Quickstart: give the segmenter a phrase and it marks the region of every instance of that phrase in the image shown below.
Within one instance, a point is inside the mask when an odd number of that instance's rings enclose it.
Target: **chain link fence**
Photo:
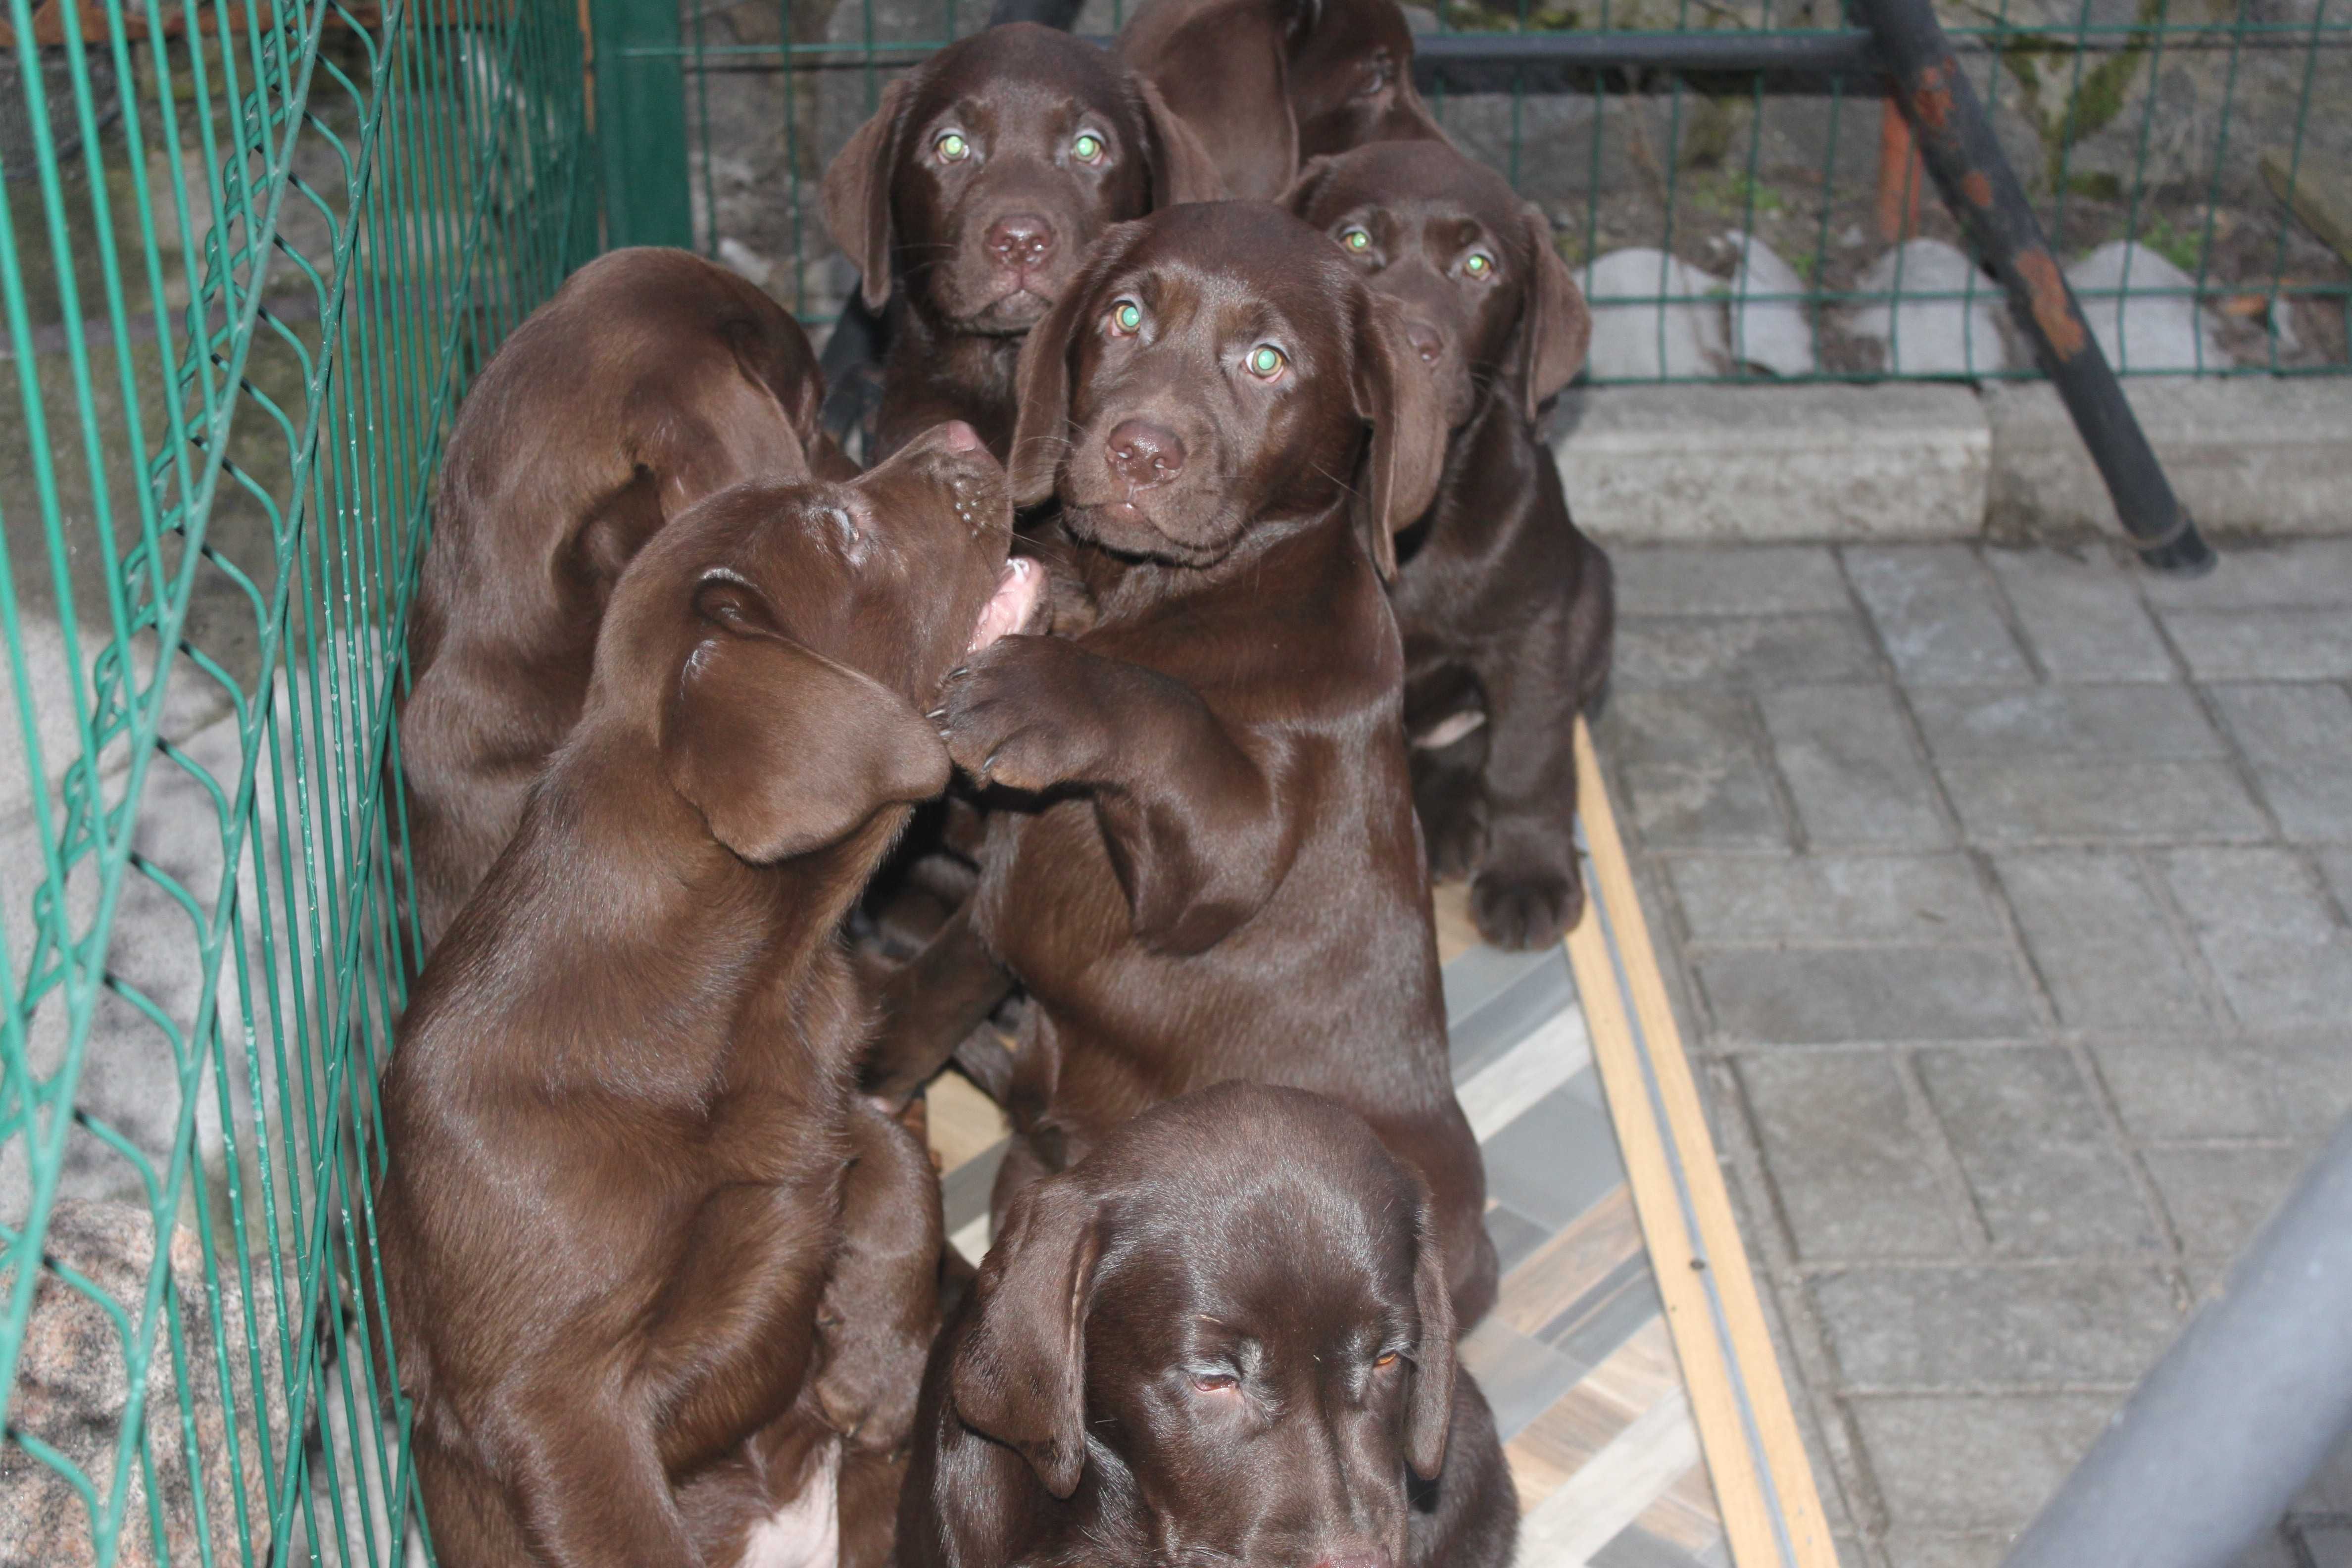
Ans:
[[[388,1564],[422,1559],[387,1348],[378,1341],[370,1189],[383,1158],[373,1095],[413,945],[395,917],[384,775],[404,619],[426,530],[426,489],[449,414],[488,349],[595,247],[597,175],[586,131],[580,20],[561,0],[8,0],[0,8],[0,1563],[34,1568],[121,1563]]]
[[[1418,12],[1424,89],[1449,132],[1546,209],[1598,312],[1592,381],[2029,376],[2033,357],[1925,181],[1871,71],[1822,64],[1858,35],[1828,0],[1449,0]],[[2289,209],[2352,166],[2352,5],[2344,0],[1941,0],[1937,8],[2108,355],[2122,374],[2346,374],[2352,265]],[[898,69],[988,20],[985,0],[686,0],[672,31],[631,41],[632,59],[682,70],[694,242],[765,285],[814,326],[832,318],[855,275],[824,235],[817,194],[821,171]],[[1452,49],[1507,35],[1578,38],[1572,57],[1515,67],[1449,64]],[[1694,39],[1788,58],[1787,69],[1722,71],[1682,46]],[[1123,19],[1119,0],[1091,0],[1076,30],[1105,38]]]

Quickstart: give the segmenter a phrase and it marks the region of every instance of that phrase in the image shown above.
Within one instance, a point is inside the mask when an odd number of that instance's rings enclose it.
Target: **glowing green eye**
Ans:
[[[1484,278],[1489,275],[1494,267],[1493,259],[1483,252],[1473,252],[1464,262],[1465,271],[1474,278]]]
[[[1114,310],[1114,322],[1119,331],[1131,334],[1139,329],[1142,318],[1139,307],[1130,302],[1122,302]]]
[[[1248,366],[1253,374],[1263,378],[1271,378],[1280,371],[1286,362],[1280,351],[1269,345],[1259,345],[1249,356]]]
[[[942,161],[951,163],[961,161],[968,156],[971,149],[967,139],[960,132],[947,132],[937,138],[934,143],[934,151]]]
[[[1360,227],[1350,227],[1344,232],[1341,237],[1343,245],[1352,252],[1361,252],[1368,248],[1370,243],[1370,236]]]
[[[1073,142],[1071,151],[1074,156],[1083,163],[1091,163],[1100,161],[1105,148],[1099,138],[1091,133],[1080,133]]]

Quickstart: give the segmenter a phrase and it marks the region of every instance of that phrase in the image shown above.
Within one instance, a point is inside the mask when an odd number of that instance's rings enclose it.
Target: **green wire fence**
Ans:
[[[383,790],[402,628],[425,533],[427,489],[450,412],[489,348],[596,247],[597,195],[579,16],[563,0],[7,0],[0,8],[0,1563],[393,1563],[423,1559],[388,1348],[379,1342],[370,1190],[383,1161],[373,1088],[406,973]]]
[[[1928,190],[1868,79],[1784,80],[1651,68],[1481,71],[1475,91],[1459,90],[1441,68],[1427,96],[1454,138],[1546,208],[1599,313],[1592,381],[2032,375],[2030,347],[2008,325],[1999,288],[1960,256],[1958,229]],[[2285,197],[2352,173],[2352,0],[1940,0],[1937,10],[2115,363],[2123,374],[2347,374],[2352,264],[2290,213]],[[824,237],[817,187],[822,170],[898,69],[987,22],[985,0],[688,0],[677,10],[611,2],[616,29],[597,28],[646,100],[667,103],[656,133],[624,151],[638,186],[661,192],[641,232],[693,244],[761,280],[814,326],[839,310],[855,273]],[[1438,36],[1574,30],[1614,35],[1632,59],[1691,33],[1805,43],[1847,26],[1829,0],[1443,0],[1415,22]],[[1099,37],[1117,30],[1125,0],[1090,0],[1075,30]]]

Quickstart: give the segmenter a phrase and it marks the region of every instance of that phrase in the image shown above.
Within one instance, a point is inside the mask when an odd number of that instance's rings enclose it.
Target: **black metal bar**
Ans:
[[[1074,26],[1082,7],[1082,0],[996,0],[988,20],[991,26],[1017,22],[1030,22],[1067,31]]]
[[[1415,83],[1424,91],[1570,91],[1660,75],[1701,79],[1738,79],[1750,87],[1761,76],[1769,91],[1826,91],[1833,82],[1866,95],[1883,91],[1883,74],[1866,29],[1848,28],[1759,37],[1731,31],[1699,33],[1433,33],[1416,36],[1413,66]]]
[[[2232,1268],[2221,1296],[2204,1308],[2165,1354],[2009,1555],[2004,1568],[2207,1568],[2228,1562],[2273,1521],[2352,1423],[2352,1118],[2347,1118],[2296,1190]]]
[[[1895,84],[1895,99],[1912,129],[1929,174],[1981,258],[2007,290],[2014,316],[2036,347],[2037,358],[2064,401],[2145,563],[2155,568],[2192,574],[2211,569],[2215,557],[2169,487],[1993,133],[1990,124],[1927,0],[1853,0],[1853,9],[1868,25]]]

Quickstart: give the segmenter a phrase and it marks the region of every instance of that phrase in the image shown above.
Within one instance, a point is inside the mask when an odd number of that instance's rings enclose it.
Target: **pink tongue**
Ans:
[[[1009,558],[993,595],[981,612],[966,652],[977,654],[1002,637],[1020,630],[1030,619],[1045,594],[1045,574],[1034,559],[1017,556]]]

